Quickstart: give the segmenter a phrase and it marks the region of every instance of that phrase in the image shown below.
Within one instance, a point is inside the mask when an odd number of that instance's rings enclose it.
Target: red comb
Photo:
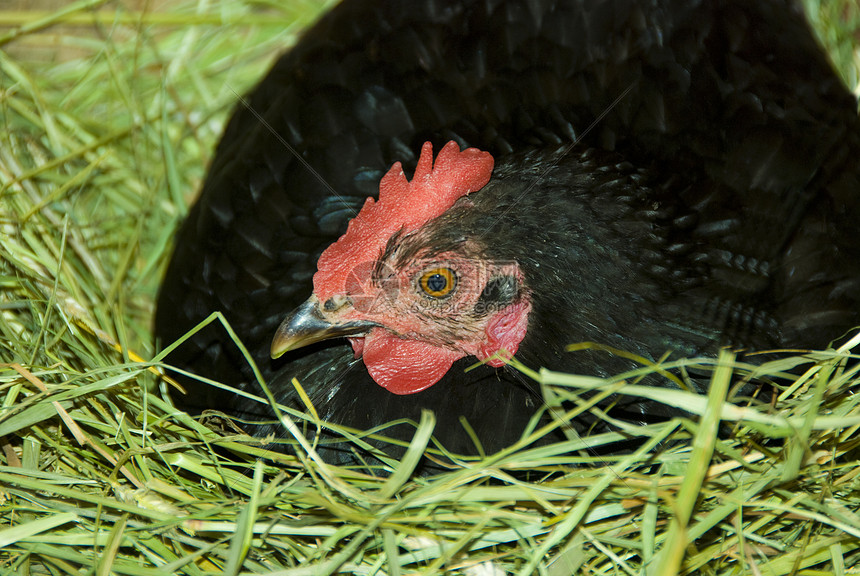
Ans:
[[[400,162],[395,163],[381,181],[378,202],[369,197],[358,215],[349,222],[346,233],[323,252],[318,261],[318,270],[314,276],[314,292],[321,301],[346,292],[346,280],[351,271],[362,264],[371,263],[378,259],[390,237],[397,231],[411,232],[447,211],[459,198],[482,188],[489,181],[494,163],[492,156],[487,152],[472,148],[461,151],[455,142],[451,141],[444,146],[433,163],[431,142],[425,142],[412,180],[407,182]]]

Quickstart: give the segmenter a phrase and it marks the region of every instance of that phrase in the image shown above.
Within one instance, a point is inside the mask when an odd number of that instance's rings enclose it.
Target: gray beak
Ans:
[[[371,322],[352,321],[343,323],[339,323],[328,319],[321,309],[319,299],[313,294],[308,300],[297,308],[283,320],[276,332],[271,345],[271,357],[276,359],[285,353],[317,342],[340,337],[349,336],[363,335],[377,325]]]

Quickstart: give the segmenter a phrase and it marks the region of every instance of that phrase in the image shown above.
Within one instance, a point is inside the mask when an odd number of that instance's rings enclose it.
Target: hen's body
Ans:
[[[824,346],[860,321],[860,252],[852,238],[858,216],[860,133],[855,102],[833,74],[794,3],[785,1],[616,1],[415,3],[401,2],[346,1],[310,31],[248,98],[265,123],[245,108],[237,110],[226,131],[200,197],[180,235],[159,301],[157,332],[165,343],[177,338],[212,311],[221,310],[250,349],[279,400],[293,402],[292,377],[299,379],[323,417],[362,429],[398,418],[417,418],[422,407],[436,411],[438,436],[453,450],[470,450],[458,419],[464,415],[490,450],[515,439],[541,400],[533,385],[511,370],[486,366],[464,373],[474,359],[458,360],[439,383],[418,394],[397,397],[375,383],[344,341],[318,345],[269,360],[270,340],[284,315],[307,298],[319,254],[340,235],[390,165],[399,160],[410,171],[425,140],[439,147],[449,139],[490,151],[497,161],[491,184],[471,196],[467,208],[444,215],[439,239],[466,234],[483,244],[486,258],[518,262],[535,304],[517,357],[529,365],[601,375],[630,367],[625,360],[594,353],[564,354],[564,345],[588,339],[654,358],[671,349],[680,355],[713,354],[722,343],[756,348]],[[215,328],[204,330],[170,357],[169,362],[253,391],[257,387],[230,341]],[[244,414],[268,414],[267,408],[219,397],[214,388],[197,387],[182,402],[193,411],[213,407]],[[286,139],[332,188],[322,185],[278,139]],[[639,404],[625,409],[649,414],[660,407]],[[569,154],[561,148],[581,137]]]

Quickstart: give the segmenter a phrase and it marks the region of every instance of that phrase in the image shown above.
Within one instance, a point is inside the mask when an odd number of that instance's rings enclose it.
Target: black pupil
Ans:
[[[445,289],[447,285],[447,281],[446,277],[441,274],[436,273],[430,276],[427,281],[427,285],[430,290],[434,292],[439,292]]]

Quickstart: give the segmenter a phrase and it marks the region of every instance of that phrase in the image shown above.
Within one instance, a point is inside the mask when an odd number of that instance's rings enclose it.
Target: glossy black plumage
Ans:
[[[515,438],[541,400],[531,385],[512,371],[486,367],[464,374],[471,360],[460,360],[439,384],[413,396],[394,396],[375,384],[344,342],[323,344],[270,361],[270,340],[283,316],[312,293],[311,279],[319,253],[339,236],[367,196],[376,196],[380,176],[397,160],[412,168],[423,141],[433,141],[436,151],[449,139],[490,151],[498,163],[490,189],[475,194],[476,212],[453,226],[501,220],[492,233],[492,257],[513,257],[524,266],[537,305],[518,357],[530,365],[599,374],[627,368],[626,361],[593,353],[563,354],[566,343],[590,339],[656,358],[670,348],[683,355],[715,352],[719,345],[821,347],[859,322],[860,252],[853,237],[858,215],[860,136],[855,101],[838,80],[793,1],[692,1],[682,0],[391,2],[347,0],[308,32],[249,96],[249,106],[266,121],[240,106],[227,127],[201,195],[182,230],[160,296],[155,327],[163,343],[172,341],[214,310],[222,310],[261,366],[272,390],[289,403],[292,377],[299,378],[323,416],[361,429],[397,418],[417,419],[422,406],[435,409],[438,436],[454,450],[470,450],[458,419],[465,416],[491,450]],[[257,391],[239,354],[219,328],[200,333],[167,358],[174,365]],[[266,408],[222,397],[211,387],[197,387],[181,402],[189,408],[266,414]],[[321,184],[278,139],[284,138],[331,187]],[[563,157],[558,151],[579,137],[577,145]],[[626,408],[648,412],[660,407],[640,405]]]

